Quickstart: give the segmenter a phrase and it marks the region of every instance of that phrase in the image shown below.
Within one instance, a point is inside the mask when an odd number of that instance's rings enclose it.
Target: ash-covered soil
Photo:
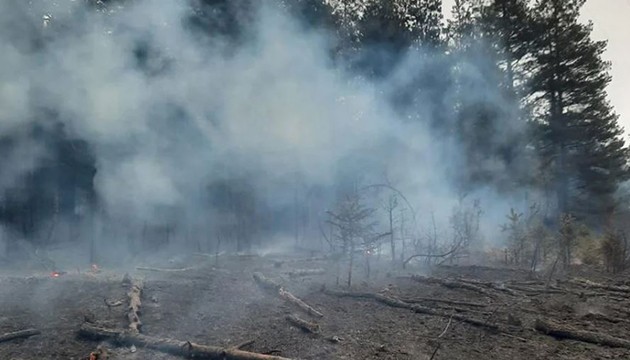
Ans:
[[[346,290],[344,273],[337,286],[336,265],[328,260],[225,255],[216,262],[214,258],[197,256],[178,263],[161,264],[160,268],[187,269],[182,271],[158,271],[136,270],[129,272],[132,278],[144,280],[141,319],[145,335],[229,348],[248,342],[241,350],[298,359],[630,359],[630,349],[609,347],[576,340],[560,340],[534,329],[537,318],[574,330],[583,330],[630,340],[630,300],[621,276],[613,279],[590,270],[583,270],[563,280],[549,282],[530,278],[526,272],[482,267],[435,267],[430,274],[417,269],[387,273],[386,266],[373,266],[370,280],[366,279],[363,267],[357,267],[352,291],[375,294],[436,310],[442,315],[418,313],[410,309],[390,306],[371,298],[336,297],[321,289]],[[0,277],[0,334],[31,328],[42,330],[40,335],[0,343],[0,359],[86,359],[100,344],[109,350],[109,359],[182,359],[175,356],[143,348],[91,340],[76,336],[83,323],[110,329],[127,329],[127,287],[122,280],[125,272],[104,267],[97,273],[78,269],[56,278],[44,273]],[[259,272],[283,285],[286,289],[323,314],[323,318],[312,317],[268,290],[263,289],[252,279],[253,272]],[[320,325],[320,334],[306,333],[285,320],[289,313]],[[292,270],[309,269],[326,269],[326,274],[295,277],[288,275]],[[458,315],[498,326],[494,331],[458,320]],[[446,283],[411,279],[412,273],[450,280]],[[604,289],[585,281],[586,276],[600,284],[612,284],[617,288]],[[451,286],[453,283],[474,285],[470,287]],[[107,306],[119,300],[123,300],[121,306]]]

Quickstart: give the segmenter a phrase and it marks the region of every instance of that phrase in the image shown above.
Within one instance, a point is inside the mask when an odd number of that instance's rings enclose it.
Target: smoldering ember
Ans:
[[[621,359],[630,358],[630,205],[629,158],[622,105],[607,93],[618,78],[609,60],[609,44],[595,37],[584,0],[95,0],[1,0],[0,11],[0,360],[42,359],[108,360],[121,359]]]

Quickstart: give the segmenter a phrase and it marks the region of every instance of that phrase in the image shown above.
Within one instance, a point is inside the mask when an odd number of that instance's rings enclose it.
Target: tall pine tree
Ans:
[[[606,89],[611,79],[608,72],[610,64],[600,58],[606,47],[606,42],[591,40],[592,25],[579,23],[580,9],[586,0],[539,0],[534,7],[535,35],[535,50],[532,67],[534,74],[531,84],[532,97],[536,102],[536,113],[541,135],[540,147],[542,158],[552,176],[554,190],[557,196],[557,208],[560,213],[572,213],[598,224],[614,210],[614,196],[620,182],[628,178],[628,151],[621,137],[622,131],[617,122],[617,117],[607,100]]]

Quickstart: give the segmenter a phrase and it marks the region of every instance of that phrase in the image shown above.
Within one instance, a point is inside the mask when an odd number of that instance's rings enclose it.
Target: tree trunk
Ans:
[[[605,334],[589,331],[573,329],[555,324],[539,319],[537,319],[535,325],[536,330],[540,332],[554,337],[560,339],[568,339],[606,346],[630,349],[630,340],[615,337]]]
[[[129,331],[112,330],[100,328],[87,324],[83,324],[79,331],[79,336],[93,340],[111,340],[117,344],[126,346],[133,345],[137,347],[147,348],[182,357],[198,359],[229,360],[290,360],[287,358],[281,357],[249,352],[236,349],[201,345],[193,343],[189,341],[182,341],[171,339],[152,337]]]
[[[32,336],[41,334],[41,331],[34,329],[25,329],[27,330],[23,330],[14,332],[6,333],[2,335],[0,335],[0,343],[8,341],[15,339],[27,338]]]

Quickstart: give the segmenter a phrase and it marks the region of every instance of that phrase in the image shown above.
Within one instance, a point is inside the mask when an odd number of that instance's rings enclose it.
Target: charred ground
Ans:
[[[162,264],[161,269],[186,269],[181,271],[158,271],[136,270],[130,273],[133,279],[143,279],[141,320],[143,335],[229,348],[244,344],[242,350],[297,359],[545,359],[627,358],[630,354],[629,348],[604,346],[583,341],[559,340],[536,329],[536,319],[574,332],[585,331],[624,339],[630,328],[627,289],[623,275],[611,278],[591,269],[579,268],[550,281],[518,270],[475,266],[438,266],[431,269],[410,269],[406,272],[385,272],[380,265],[370,279],[358,279],[351,289],[338,286],[333,263],[330,259],[276,256],[225,256],[215,259],[195,255],[181,263]],[[41,330],[40,335],[0,343],[0,359],[86,359],[100,344],[109,351],[109,359],[176,359],[180,357],[144,348],[92,340],[79,336],[79,329],[86,324],[109,329],[127,329],[127,286],[123,284],[124,273],[105,268],[98,272],[76,270],[55,278],[48,274],[14,275],[1,277],[0,334],[31,328]],[[313,317],[256,284],[252,275],[258,271],[323,314],[322,318]],[[374,294],[431,309],[441,316],[423,314],[409,309],[393,307],[371,298],[337,297],[330,290]],[[319,325],[319,334],[307,333],[285,319],[290,314]],[[290,276],[297,269],[329,269],[323,275]],[[461,317],[480,321],[499,328],[494,330],[461,322]],[[107,306],[119,300],[124,301],[122,306]],[[413,279],[410,275],[421,273],[425,276]]]

